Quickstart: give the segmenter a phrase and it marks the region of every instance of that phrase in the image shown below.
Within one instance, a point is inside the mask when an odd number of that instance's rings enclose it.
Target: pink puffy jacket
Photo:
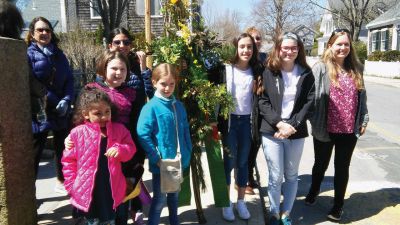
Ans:
[[[71,131],[69,136],[75,147],[70,150],[64,150],[62,160],[64,179],[65,177],[64,185],[71,198],[71,204],[81,210],[88,212],[92,199],[92,193],[94,188],[96,171],[97,171],[100,148],[101,133],[100,128],[98,123],[86,123],[76,127]],[[107,130],[107,149],[114,147],[118,149],[118,154],[116,158],[108,158],[108,165],[110,176],[112,195],[114,201],[113,210],[121,203],[125,195],[126,187],[126,181],[121,169],[121,163],[130,160],[137,150],[129,132],[124,125],[118,123],[108,122],[106,126]]]

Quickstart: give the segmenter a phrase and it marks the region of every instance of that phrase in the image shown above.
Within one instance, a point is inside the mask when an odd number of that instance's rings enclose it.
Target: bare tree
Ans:
[[[337,26],[348,28],[350,30],[353,40],[358,40],[360,32],[362,26],[371,21],[378,16],[389,9],[391,7],[399,1],[397,0],[328,0],[329,8],[319,5],[316,0],[310,0],[310,4],[311,3],[322,8],[331,12],[336,18]]]
[[[284,31],[292,29],[300,24],[304,24],[309,26],[313,26],[315,22],[315,15],[318,8],[309,2],[301,0],[259,0],[252,6],[252,12],[254,23],[259,26],[263,27],[265,33],[274,40]]]
[[[240,14],[236,11],[231,11],[228,9],[218,17],[214,17],[212,22],[211,24],[208,24],[209,28],[217,33],[218,33],[219,39],[227,41],[229,41],[241,33],[240,23],[241,23],[242,18]]]
[[[123,14],[129,1],[130,0],[90,0],[91,6],[92,8],[100,14],[105,31],[104,32],[107,37],[111,30],[117,27],[121,24]]]

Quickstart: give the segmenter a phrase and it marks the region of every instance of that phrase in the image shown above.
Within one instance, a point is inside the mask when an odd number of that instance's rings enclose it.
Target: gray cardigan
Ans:
[[[315,109],[314,113],[310,120],[312,127],[312,133],[313,137],[320,141],[326,142],[331,141],[327,129],[327,118],[329,98],[330,85],[330,81],[329,77],[327,73],[326,65],[322,62],[318,62],[312,68],[315,79],[315,97],[314,101]],[[354,133],[358,138],[360,135],[360,127],[366,127],[369,120],[368,110],[366,104],[367,98],[365,89],[363,89],[358,91],[358,104],[355,124],[354,129]]]

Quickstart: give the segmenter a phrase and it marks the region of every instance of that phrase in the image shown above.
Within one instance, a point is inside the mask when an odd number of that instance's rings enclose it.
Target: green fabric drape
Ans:
[[[229,196],[225,177],[223,157],[222,156],[221,145],[219,140],[217,128],[213,126],[213,131],[208,135],[208,139],[205,143],[205,147],[206,149],[209,168],[213,192],[215,205],[217,207],[225,207],[229,206]]]

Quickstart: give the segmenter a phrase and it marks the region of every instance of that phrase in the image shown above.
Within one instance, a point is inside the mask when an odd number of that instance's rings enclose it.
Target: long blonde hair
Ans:
[[[327,46],[322,56],[322,60],[325,64],[327,68],[328,75],[334,86],[339,86],[338,81],[338,74],[341,70],[340,66],[336,63],[335,58],[333,52],[330,47],[331,47],[338,37],[345,35],[348,37],[350,45],[350,51],[344,61],[344,68],[348,73],[353,80],[356,86],[357,90],[364,89],[364,85],[362,75],[363,71],[363,67],[358,58],[352,43],[352,40],[350,36],[350,32],[346,29],[336,29],[332,34],[328,41]]]

